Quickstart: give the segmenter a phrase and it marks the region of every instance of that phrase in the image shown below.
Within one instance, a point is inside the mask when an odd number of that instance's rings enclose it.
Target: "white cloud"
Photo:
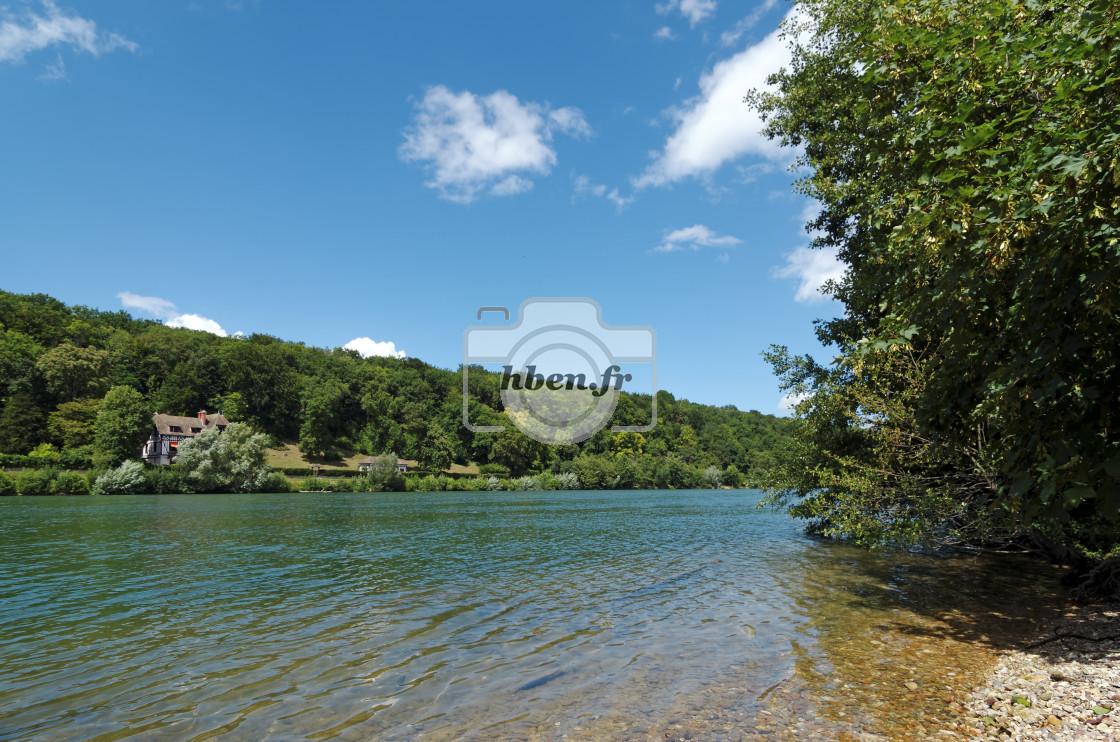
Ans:
[[[720,38],[722,46],[732,46],[736,44],[744,33],[754,27],[764,15],[776,7],[778,0],[764,0],[764,2],[754,8],[748,15],[741,19],[730,29],[722,33]]]
[[[578,175],[574,181],[575,195],[586,195],[607,200],[613,204],[616,208],[620,212],[634,200],[634,196],[622,197],[619,192],[618,188],[608,189],[606,185],[592,183],[587,175]]]
[[[533,188],[533,182],[527,179],[517,175],[510,175],[505,178],[494,185],[490,191],[492,195],[500,196],[515,195],[519,193],[525,192]]]
[[[717,6],[716,0],[669,0],[665,3],[655,6],[657,12],[663,16],[675,9],[679,10],[682,16],[688,19],[691,27],[695,27],[699,23],[715,13]]]
[[[28,9],[20,15],[13,14],[6,6],[0,6],[0,62],[20,62],[30,53],[54,46],[67,45],[95,56],[122,48],[135,52],[138,48],[137,44],[115,33],[107,33],[98,29],[95,22],[58,8],[52,0],[41,0],[42,14]]]
[[[549,111],[549,119],[563,133],[576,137],[590,137],[593,133],[591,127],[586,121],[581,110],[573,107],[565,107]]]
[[[166,321],[165,325],[169,327],[204,331],[222,337],[226,337],[227,333],[216,321],[196,314],[180,314]]]
[[[368,337],[359,337],[344,345],[344,349],[354,350],[358,352],[364,359],[372,356],[384,357],[406,358],[406,353],[402,350],[397,350],[394,342],[388,341],[375,341]]]
[[[168,300],[158,297],[144,296],[126,292],[116,294],[125,309],[136,309],[164,320],[164,324],[169,327],[182,328],[205,331],[223,337],[227,337],[227,332],[214,320],[195,314],[185,314],[178,312],[175,304]],[[238,337],[243,333],[237,333]]]
[[[786,412],[794,412],[796,405],[812,396],[810,393],[795,393],[791,392],[784,395],[780,400],[778,404],[778,410]]]
[[[171,302],[162,298],[137,295],[129,292],[119,292],[117,296],[125,309],[138,309],[152,315],[162,318],[168,318],[176,314],[175,305]]]
[[[730,255],[725,252],[716,257],[716,261],[721,264],[725,264],[729,263],[730,259]]]
[[[690,227],[674,230],[666,233],[662,240],[662,244],[654,248],[652,252],[673,252],[683,250],[687,248],[698,250],[704,247],[730,247],[741,243],[741,239],[728,235],[719,235],[706,226],[698,224]]]
[[[823,207],[821,203],[814,199],[809,199],[805,205],[797,218],[800,223],[805,234],[815,237],[817,233],[808,228],[808,224],[813,221],[821,214]]]
[[[43,72],[36,78],[45,82],[55,82],[67,79],[66,67],[63,58],[59,52],[55,63],[49,64],[45,67]]]
[[[654,33],[654,38],[658,40],[674,40],[675,36],[672,31],[668,26],[663,26]]]
[[[836,249],[814,249],[807,246],[800,246],[786,256],[786,264],[775,271],[776,276],[784,278],[795,278],[800,282],[794,297],[798,301],[812,303],[823,301],[828,297],[820,291],[828,280],[841,280],[846,270],[846,265],[836,257]]]
[[[676,122],[676,129],[667,139],[661,151],[652,153],[654,160],[641,175],[633,180],[636,188],[667,185],[685,178],[710,175],[727,162],[748,154],[775,161],[788,161],[791,155],[761,134],[763,123],[758,114],[743,102],[744,94],[753,89],[766,89],[766,78],[790,62],[790,52],[779,30],[775,30],[759,43],[717,64],[699,79],[700,94],[684,102],[682,106],[664,112]]]
[[[444,86],[435,86],[428,89],[419,103],[412,124],[405,132],[405,141],[398,152],[403,161],[420,163],[431,175],[425,185],[438,191],[441,198],[467,204],[486,192],[499,196],[524,192],[533,186],[527,175],[547,175],[556,161],[556,154],[551,145],[553,132],[557,131],[577,137],[591,135],[591,130],[580,109],[568,107],[553,110],[546,104],[523,102],[502,89],[484,97],[465,91],[456,94]]]

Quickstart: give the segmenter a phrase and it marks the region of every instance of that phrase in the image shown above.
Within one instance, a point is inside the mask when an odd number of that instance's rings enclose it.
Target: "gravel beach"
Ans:
[[[967,727],[994,738],[1014,740],[1047,740],[1073,742],[1106,740],[1120,742],[1120,604],[1106,606],[1076,606],[1068,609],[1024,648],[1005,651],[985,684],[973,693],[967,708]],[[958,733],[947,733],[944,738],[964,738]]]

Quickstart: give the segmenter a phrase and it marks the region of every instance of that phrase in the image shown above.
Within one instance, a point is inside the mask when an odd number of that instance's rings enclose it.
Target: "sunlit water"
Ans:
[[[705,738],[739,738],[752,732],[840,737],[863,728],[903,736],[939,721],[929,714],[981,672],[1009,633],[1022,632],[1056,592],[1053,572],[1018,563],[875,554],[808,539],[788,516],[756,507],[759,493],[743,491],[359,494],[6,499],[0,502],[0,739],[85,740],[146,739],[449,739],[658,738],[695,733]],[[923,683],[917,695],[899,686],[910,677]],[[948,690],[934,694],[933,673]]]

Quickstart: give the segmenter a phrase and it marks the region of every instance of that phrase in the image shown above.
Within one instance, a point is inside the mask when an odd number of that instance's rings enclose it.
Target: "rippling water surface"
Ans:
[[[282,495],[7,499],[0,501],[0,739],[86,740],[147,739],[430,739],[672,736],[690,730],[733,739],[749,730],[784,729],[782,713],[809,720],[821,734],[882,726],[901,715],[919,726],[923,720],[892,687],[963,645],[981,659],[1002,640],[989,634],[1025,630],[1032,618],[1014,607],[1040,610],[1054,593],[1054,575],[1030,565],[992,568],[987,561],[872,554],[808,539],[786,515],[755,508],[759,493],[744,491]],[[995,630],[975,620],[977,611],[995,622]]]

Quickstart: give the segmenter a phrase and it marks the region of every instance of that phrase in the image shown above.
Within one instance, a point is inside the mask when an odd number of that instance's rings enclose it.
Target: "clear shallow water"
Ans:
[[[375,494],[3,499],[0,503],[0,739],[89,740],[142,739],[407,739],[612,737],[758,729],[787,715],[825,735],[923,721],[895,692],[898,682],[947,662],[966,679],[1009,634],[1023,631],[1054,593],[1054,574],[1031,565],[872,554],[810,539],[785,515],[755,508],[759,493],[739,491]]]

